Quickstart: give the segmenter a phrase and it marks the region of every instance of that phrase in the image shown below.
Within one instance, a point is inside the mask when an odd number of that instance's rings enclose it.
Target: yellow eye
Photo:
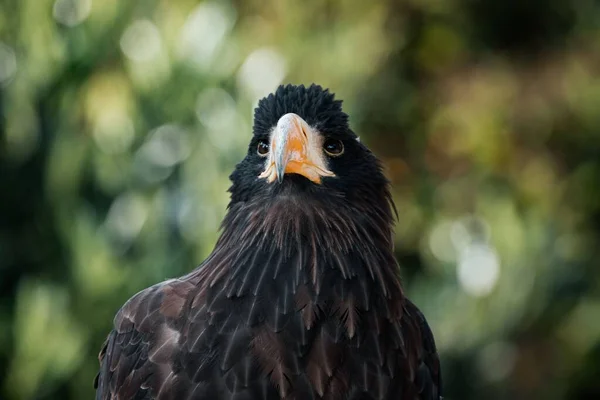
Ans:
[[[269,144],[267,140],[263,139],[260,139],[257,146],[257,152],[259,155],[264,157],[265,156],[269,153]]]
[[[333,157],[337,157],[343,154],[344,150],[344,146],[342,141],[334,139],[327,139],[324,143],[323,147],[326,153],[331,156]]]

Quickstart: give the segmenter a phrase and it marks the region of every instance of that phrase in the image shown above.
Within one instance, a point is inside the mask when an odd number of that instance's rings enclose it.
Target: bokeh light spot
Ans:
[[[482,297],[491,293],[498,281],[500,273],[500,260],[495,250],[489,245],[475,242],[468,245],[460,254],[457,269],[458,281],[465,292],[470,295],[476,297]]]
[[[286,75],[286,62],[283,56],[275,50],[270,48],[261,48],[251,53],[244,62],[238,74],[238,84],[245,90],[246,90],[253,100],[257,100],[275,89],[282,81]]]
[[[449,221],[444,221],[434,226],[434,227],[429,236],[429,247],[433,255],[439,260],[445,262],[456,262],[456,252],[451,239],[451,234],[454,224]]]
[[[93,137],[98,147],[104,152],[108,154],[115,154],[125,152],[131,145],[134,138],[134,130],[133,123],[128,116],[121,112],[107,112],[99,115],[93,130]]]
[[[16,56],[12,48],[5,44],[0,41],[0,84],[8,83],[15,74],[17,70],[17,63]]]
[[[162,41],[160,33],[155,24],[148,20],[137,20],[128,27],[122,36],[120,41],[120,45],[123,52],[128,58],[134,61],[140,62],[151,61],[161,54]]]
[[[206,129],[207,136],[213,146],[224,151],[228,151],[239,143],[242,138],[246,138],[243,121],[237,110],[235,100],[225,90],[218,88],[209,88],[202,91],[198,96],[196,103],[196,115],[198,119]]]
[[[235,10],[218,3],[207,2],[201,4],[195,8],[186,21],[182,29],[180,36],[180,41],[178,47],[178,53],[180,57],[189,60],[200,67],[208,67],[222,44],[225,38],[233,26],[235,21]]]
[[[129,242],[135,239],[140,232],[148,216],[148,208],[146,204],[140,196],[130,192],[126,192],[115,199],[108,212],[105,222],[105,226],[110,236],[121,242]]]
[[[187,134],[183,129],[176,125],[170,124],[166,124],[151,131],[146,142],[139,151],[143,157],[154,164],[161,166],[170,167],[175,165],[185,160],[190,155],[190,143]]]
[[[71,27],[78,25],[87,19],[90,14],[92,7],[92,0],[56,0],[53,6],[53,16],[56,21],[66,26]]]

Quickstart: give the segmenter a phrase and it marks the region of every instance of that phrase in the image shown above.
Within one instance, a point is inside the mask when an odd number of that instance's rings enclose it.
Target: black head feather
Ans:
[[[313,84],[307,88],[303,85],[296,86],[289,84],[279,86],[275,92],[260,100],[254,112],[254,125],[253,132],[255,136],[265,136],[276,125],[280,117],[288,113],[294,113],[300,116],[310,125],[316,128],[322,133],[343,134],[353,138],[357,136],[350,130],[348,124],[348,115],[342,111],[342,100],[335,100],[335,95],[318,85]]]
[[[336,207],[336,203],[343,202],[347,205],[356,202],[365,202],[370,203],[383,201],[387,206],[390,199],[388,191],[388,181],[382,173],[381,164],[366,146],[359,141],[357,136],[351,129],[348,122],[348,116],[342,109],[342,100],[336,100],[334,94],[318,85],[313,84],[307,88],[303,85],[296,86],[288,84],[280,87],[273,93],[260,100],[254,112],[253,136],[249,145],[247,155],[236,167],[230,178],[234,184],[230,188],[232,204],[259,198],[272,199],[276,193],[283,191],[295,193],[304,196],[306,201],[313,195],[330,201],[329,207]],[[335,173],[336,177],[331,179],[325,178],[322,185],[315,185],[300,177],[287,177],[283,185],[271,185],[257,178],[264,168],[264,159],[257,155],[256,148],[260,139],[266,139],[281,117],[288,113],[294,113],[298,115],[325,137],[340,140],[344,143],[344,156],[328,159],[330,169]]]

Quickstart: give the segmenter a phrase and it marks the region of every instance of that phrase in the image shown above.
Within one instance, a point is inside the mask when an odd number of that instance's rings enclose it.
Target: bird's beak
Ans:
[[[271,135],[270,150],[265,169],[258,177],[266,178],[268,182],[282,181],[285,174],[298,174],[303,176],[315,183],[320,184],[323,176],[336,176],[327,167],[322,148],[322,136],[317,133],[300,117],[292,112],[281,117]]]

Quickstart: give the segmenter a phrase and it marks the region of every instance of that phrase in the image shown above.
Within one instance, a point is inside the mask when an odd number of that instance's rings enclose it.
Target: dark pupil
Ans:
[[[326,143],[326,150],[331,153],[333,153],[335,154],[340,152],[341,150],[341,146],[339,142],[331,140]]]
[[[264,154],[268,153],[269,149],[269,148],[268,144],[264,141],[260,140],[258,144],[258,150],[259,154]]]

